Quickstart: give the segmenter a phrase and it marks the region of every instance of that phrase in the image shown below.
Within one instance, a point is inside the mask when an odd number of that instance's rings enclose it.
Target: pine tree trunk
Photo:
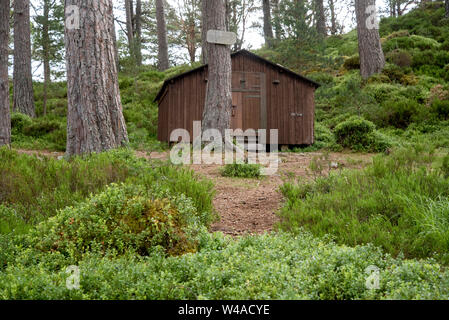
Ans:
[[[203,64],[207,64],[208,55],[207,54],[207,16],[206,16],[208,4],[208,0],[201,0],[202,23],[201,38],[202,36],[202,62]]]
[[[128,43],[128,47],[130,56],[134,61],[135,57],[134,44],[135,44],[134,39],[134,11],[133,4],[132,0],[125,0],[126,23],[126,28]]]
[[[208,62],[208,79],[205,105],[203,115],[203,120],[202,124],[203,130],[212,129],[218,129],[224,138],[225,129],[230,128],[230,121],[232,101],[231,88],[231,66],[230,47],[225,45],[213,44],[207,44]],[[223,0],[207,0],[209,4],[205,13],[207,30],[226,30],[225,19],[225,6]]]
[[[324,37],[327,35],[326,28],[326,19],[323,0],[315,0],[316,9],[315,7],[316,15],[316,26],[318,34]]]
[[[449,18],[449,0],[445,0],[445,17],[448,18]]]
[[[279,0],[272,0],[273,6],[274,22],[275,38],[278,40],[282,39],[281,38],[282,28],[281,26],[280,15]]]
[[[381,72],[385,65],[385,58],[382,50],[377,21],[377,16],[372,13],[366,13],[368,6],[375,6],[375,0],[355,0],[355,6],[357,22],[358,42],[359,46],[360,68],[361,76],[365,79],[376,73]],[[375,20],[371,19],[374,17]]]
[[[136,33],[135,40],[135,50],[136,62],[137,66],[141,66],[142,64],[142,29],[141,25],[142,17],[142,7],[141,0],[136,0],[136,4],[135,25],[135,35]]]
[[[10,7],[10,0],[2,0],[0,3],[0,147],[4,145],[10,145],[11,141],[11,123],[10,114],[9,91],[8,64],[9,25]]]
[[[273,31],[271,17],[271,9],[270,0],[263,0],[263,18],[264,24],[263,28],[264,32],[265,43],[267,47],[272,47],[273,43]]]
[[[30,35],[31,31],[30,26],[30,4],[29,0],[14,0],[14,72],[13,76],[14,84],[13,83],[14,91],[14,103],[13,108],[14,110],[35,118],[35,110],[31,64],[31,44]]]
[[[122,112],[115,60],[115,52],[113,44],[113,11],[112,0],[66,0],[66,5],[77,5],[80,9],[80,28],[71,30],[66,28],[65,32],[66,40],[66,52],[68,99],[67,132],[67,156],[87,153],[99,152],[118,147],[128,143],[128,139],[125,122]]]
[[[337,29],[337,25],[335,8],[335,4],[334,0],[329,0],[329,5],[331,20],[331,30],[330,30],[332,35],[336,35],[338,31]]]
[[[44,79],[43,102],[43,115],[45,116],[47,113],[48,88],[50,81],[50,45],[49,26],[50,20],[49,22],[50,5],[49,0],[44,0],[44,4],[43,25],[42,36],[43,62],[44,68]]]
[[[163,71],[169,68],[169,66],[167,36],[164,5],[164,0],[156,0],[156,16],[157,22],[158,44],[158,54],[159,70]]]

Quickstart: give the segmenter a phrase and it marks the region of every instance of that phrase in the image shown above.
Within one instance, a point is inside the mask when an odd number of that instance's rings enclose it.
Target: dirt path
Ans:
[[[278,220],[276,213],[283,203],[283,197],[279,191],[279,187],[284,183],[285,179],[312,179],[313,175],[326,174],[331,170],[340,170],[344,168],[362,168],[371,162],[372,155],[368,154],[342,153],[331,153],[327,155],[320,152],[313,153],[279,153],[280,160],[278,172],[274,175],[256,179],[227,178],[220,175],[220,165],[189,165],[194,171],[214,182],[216,191],[216,195],[214,199],[214,206],[222,219],[212,226],[212,231],[220,231],[226,234],[234,236],[246,234],[258,234],[270,231]],[[168,159],[168,153],[152,153],[149,158],[158,159]],[[313,173],[312,167],[316,168]],[[142,154],[138,155],[148,157]],[[320,165],[322,170],[320,174]]]
[[[331,153],[326,155],[319,152],[312,153],[279,153],[279,168],[277,174],[259,179],[245,179],[221,177],[220,172],[221,165],[189,165],[195,172],[213,181],[215,185],[216,195],[213,202],[216,209],[222,219],[212,226],[212,231],[220,231],[228,235],[237,236],[245,234],[258,234],[270,231],[278,220],[276,212],[282,206],[283,198],[278,189],[286,179],[296,179],[300,178],[310,179],[319,174],[325,175],[331,170],[340,170],[344,168],[362,168],[371,162],[372,155],[368,154],[342,153]],[[162,153],[156,152],[149,154],[137,151],[136,155],[143,158],[152,159],[168,160],[169,152]],[[38,156],[60,157],[64,153],[43,151],[18,150],[19,152]]]

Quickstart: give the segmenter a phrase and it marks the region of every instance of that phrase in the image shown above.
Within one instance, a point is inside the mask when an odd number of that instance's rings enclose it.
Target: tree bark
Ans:
[[[330,29],[331,35],[336,35],[338,31],[337,29],[337,25],[335,8],[335,4],[334,0],[329,0],[329,4],[331,23],[331,31]]]
[[[323,0],[315,0],[315,4],[316,8],[315,7],[316,17],[316,28],[319,35],[324,37],[327,35],[326,28],[326,19]]]
[[[142,7],[141,0],[136,0],[136,4],[135,23],[135,40],[134,38],[135,44],[134,43],[136,63],[138,67],[142,65],[142,29],[141,25],[142,19]]]
[[[2,0],[0,3],[0,147],[6,145],[10,145],[11,141],[11,127],[9,93],[8,62],[9,27],[10,7],[10,0]]]
[[[14,69],[13,80],[14,94],[13,92],[14,101],[13,110],[17,111],[35,118],[35,110],[31,64],[31,44],[30,35],[31,31],[30,26],[30,0],[14,0]]]
[[[205,104],[203,115],[203,120],[202,124],[203,130],[212,129],[218,129],[224,138],[226,129],[230,128],[230,121],[232,101],[231,88],[231,74],[232,70],[231,66],[230,47],[225,45],[213,44],[207,44],[208,62],[208,79]],[[223,0],[208,0],[207,11],[203,13],[206,18],[206,30],[226,30],[225,19],[225,5]]]
[[[445,17],[448,18],[449,18],[449,0],[445,0]]]
[[[207,12],[208,4],[209,0],[201,0],[202,23],[201,31],[202,43],[202,62],[203,64],[207,64],[208,55],[207,54]]]
[[[267,47],[272,47],[273,43],[273,32],[271,14],[271,9],[270,0],[263,0],[263,20],[264,24],[263,29],[264,33],[265,43]]]
[[[274,22],[275,38],[278,40],[282,39],[281,38],[282,28],[281,26],[280,15],[279,0],[272,0],[273,6]]]
[[[50,43],[49,26],[50,20],[49,22],[50,5],[49,0],[45,0],[44,3],[42,33],[42,43],[43,55],[44,77],[43,100],[43,115],[46,116],[47,112],[48,88],[50,81],[50,71],[51,73],[50,64]]]
[[[369,10],[369,8],[375,8],[375,0],[355,0],[355,5],[357,24],[360,64],[360,70],[362,78],[366,79],[373,74],[381,72],[385,65],[385,58],[383,53],[378,29],[377,16],[373,11]]]
[[[128,144],[128,139],[125,122],[122,112],[115,59],[115,52],[113,44],[113,11],[112,0],[65,0],[65,4],[78,6],[80,14],[80,29],[65,29],[68,96],[67,134],[67,156],[88,153],[99,152]]]
[[[156,16],[157,22],[158,44],[158,59],[159,65],[158,63],[159,70],[163,71],[169,68],[168,50],[167,37],[166,25],[164,7],[164,0],[156,0]]]
[[[134,14],[133,1],[131,0],[125,0],[126,23],[126,28],[128,43],[129,53],[131,58],[134,60],[135,58],[134,43],[135,45],[134,38]]]

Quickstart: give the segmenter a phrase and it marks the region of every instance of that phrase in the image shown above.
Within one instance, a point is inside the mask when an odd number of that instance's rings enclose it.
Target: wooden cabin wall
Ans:
[[[314,140],[314,92],[315,88],[305,81],[294,77],[264,62],[243,54],[234,56],[232,60],[232,71],[237,72],[261,72],[266,74],[267,129],[279,129],[279,144],[312,144]],[[206,91],[207,68],[190,74],[176,80],[168,86],[167,92],[160,102],[159,109],[158,139],[162,141],[169,141],[171,131],[178,128],[186,128],[193,139],[193,121],[201,121]],[[290,115],[294,113],[303,113],[303,121],[297,121]],[[278,80],[280,84],[274,84],[273,80]]]

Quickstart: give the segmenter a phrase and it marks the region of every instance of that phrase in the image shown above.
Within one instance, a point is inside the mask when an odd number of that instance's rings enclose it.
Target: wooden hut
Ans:
[[[314,93],[319,84],[280,65],[269,61],[246,50],[241,50],[232,54],[232,98],[233,102],[232,123],[232,129],[278,129],[279,145],[309,145],[314,143]],[[201,121],[204,106],[208,73],[207,64],[166,80],[156,98],[159,106],[158,123],[158,140],[169,142],[170,134],[173,130],[181,128],[189,131],[191,138],[193,134],[193,121]]]

